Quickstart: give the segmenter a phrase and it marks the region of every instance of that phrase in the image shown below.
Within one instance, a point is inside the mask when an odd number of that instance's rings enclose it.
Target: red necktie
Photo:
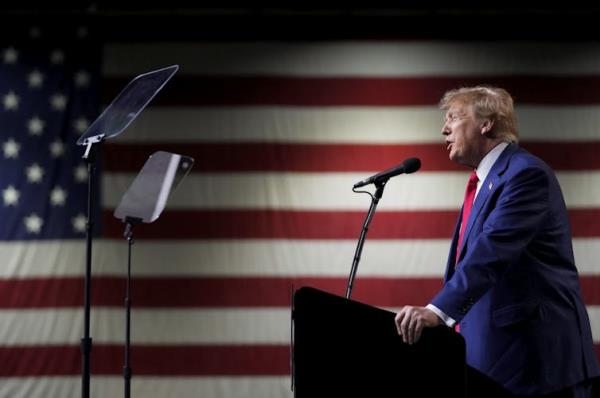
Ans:
[[[458,263],[458,259],[460,254],[460,249],[465,231],[467,227],[468,220],[470,215],[476,192],[477,188],[478,179],[475,169],[471,174],[467,184],[463,205],[463,208],[459,238],[456,251],[456,259],[455,264]],[[454,327],[456,332],[460,333],[460,324],[457,323]]]
[[[475,170],[473,170],[468,181],[465,193],[461,223],[459,238],[456,251],[456,262],[457,264],[460,253],[460,250],[462,243],[465,231],[467,228],[468,220],[470,215],[476,192],[477,188],[478,178]]]

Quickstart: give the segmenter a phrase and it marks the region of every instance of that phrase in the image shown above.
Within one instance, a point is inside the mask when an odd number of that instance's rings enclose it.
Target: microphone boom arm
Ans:
[[[345,298],[350,299],[354,281],[361,256],[367,232],[374,215],[375,211],[384,189],[388,179],[383,180],[375,183],[376,190],[374,195],[366,191],[371,197],[371,204],[363,225],[355,253],[348,281],[348,284]]]
[[[384,188],[389,179],[400,174],[410,174],[418,171],[421,165],[420,159],[416,158],[408,158],[402,164],[379,173],[357,183],[353,187],[353,192],[368,193],[371,197],[371,204],[362,228],[357,247],[355,253],[351,270],[349,277],[346,294],[346,298],[350,299],[359,261],[361,256],[364,243],[368,229],[373,217],[378,203],[383,193]],[[357,191],[355,189],[372,183],[376,186],[376,190],[374,195],[367,191]]]

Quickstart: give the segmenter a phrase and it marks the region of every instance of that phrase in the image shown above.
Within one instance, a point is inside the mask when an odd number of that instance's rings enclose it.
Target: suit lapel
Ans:
[[[500,176],[506,169],[512,154],[517,150],[518,146],[514,144],[510,144],[500,155],[492,167],[485,180],[482,184],[474,202],[467,224],[460,250],[460,256],[459,260],[464,257],[464,247],[468,241],[468,238],[476,219],[487,201],[490,195],[499,185]]]
[[[456,247],[458,243],[459,236],[460,230],[460,221],[462,217],[462,213],[463,209],[461,207],[458,217],[454,230],[453,238],[452,238],[450,250],[446,267],[445,278],[444,280],[447,281],[451,278],[454,272],[456,263]]]

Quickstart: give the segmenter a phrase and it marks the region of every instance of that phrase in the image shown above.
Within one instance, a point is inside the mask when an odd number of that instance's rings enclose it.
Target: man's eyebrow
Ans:
[[[459,110],[455,111],[448,111],[446,112],[446,116],[453,116],[457,115],[459,116],[463,116],[467,113],[466,112]]]

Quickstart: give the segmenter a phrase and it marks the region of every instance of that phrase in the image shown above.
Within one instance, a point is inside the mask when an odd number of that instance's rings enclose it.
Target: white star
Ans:
[[[85,215],[81,213],[80,212],[77,216],[71,219],[72,224],[75,232],[85,232],[87,224],[87,219]]]
[[[75,181],[79,183],[84,182],[86,182],[88,177],[88,173],[86,165],[82,164],[80,164],[74,169],[74,173]]]
[[[36,163],[34,163],[26,169],[26,173],[28,181],[31,183],[40,183],[42,179],[44,174],[44,170]]]
[[[54,187],[50,193],[50,201],[53,207],[54,206],[64,206],[66,201],[67,193],[67,192],[57,185],[56,187]]]
[[[7,188],[2,191],[3,198],[5,207],[6,206],[16,206],[18,202],[20,195],[19,191],[14,188],[14,186],[10,185]]]
[[[49,146],[51,154],[53,158],[57,158],[61,157],[64,153],[65,149],[64,148],[64,143],[57,138]]]
[[[89,85],[90,79],[90,75],[87,71],[83,70],[80,70],[75,74],[74,79],[76,87],[86,87]]]
[[[27,128],[29,132],[29,134],[33,136],[37,136],[41,135],[45,125],[45,122],[38,117],[39,116],[34,116],[33,118],[28,120],[27,124]]]
[[[40,234],[43,225],[43,221],[37,214],[33,213],[23,219],[28,233]]]
[[[34,88],[38,88],[42,86],[44,78],[44,76],[39,70],[35,69],[29,74],[27,78],[29,87]]]
[[[9,139],[9,140],[3,143],[3,146],[4,156],[6,159],[13,158],[17,159],[19,152],[20,148],[20,144],[17,142],[12,138]]]
[[[73,122],[74,127],[79,134],[83,134],[87,129],[89,125],[89,121],[84,117],[82,116],[78,118]]]
[[[55,50],[51,52],[50,59],[51,63],[56,65],[58,64],[62,64],[64,61],[65,56],[63,51],[58,49]]]
[[[3,53],[3,62],[6,64],[14,64],[17,62],[18,58],[18,52],[12,47],[8,47],[10,48],[5,49]]]
[[[50,99],[50,103],[53,109],[59,111],[63,111],[66,107],[67,102],[67,98],[68,97],[63,94],[59,93],[52,95]]]
[[[16,110],[18,109],[19,101],[19,97],[11,90],[10,92],[3,97],[3,101],[5,110]]]

